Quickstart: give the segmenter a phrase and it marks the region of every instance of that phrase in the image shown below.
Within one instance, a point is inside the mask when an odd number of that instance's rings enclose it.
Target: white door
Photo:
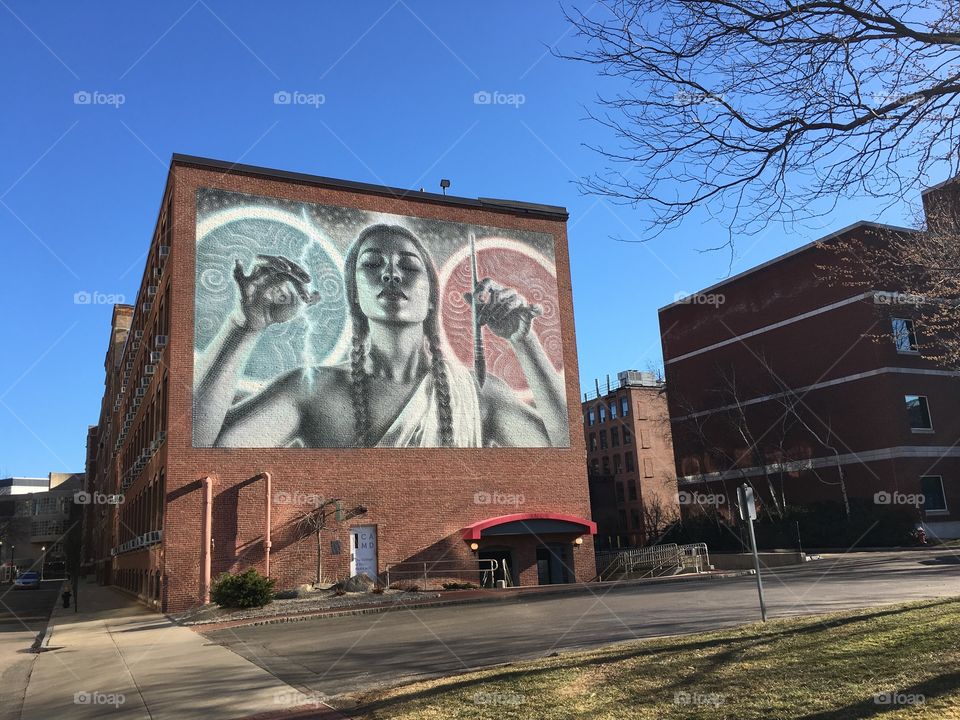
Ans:
[[[351,555],[350,568],[351,576],[365,573],[372,578],[377,578],[377,542],[375,526],[357,526],[350,529],[351,541]]]

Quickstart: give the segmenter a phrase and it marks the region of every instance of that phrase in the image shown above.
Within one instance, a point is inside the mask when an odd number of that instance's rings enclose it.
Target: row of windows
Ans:
[[[31,522],[31,535],[36,536],[52,536],[50,535],[61,536],[66,532],[66,520],[36,520]]]
[[[628,473],[636,470],[636,466],[633,451],[628,451],[623,456],[622,460],[619,454],[612,455],[612,473],[611,470],[611,456],[605,456],[601,459],[595,458],[591,460],[591,472],[596,475],[602,474],[604,475]],[[643,476],[651,479],[654,475],[653,461],[649,458],[642,458],[642,464]]]
[[[70,506],[72,500],[72,496],[62,495],[30,499],[19,502],[16,509],[16,514],[21,517],[30,516],[58,514],[69,514]]]
[[[115,584],[120,587],[147,599],[159,601],[161,593],[161,576],[159,570],[119,569],[115,571]]]
[[[164,474],[162,469],[149,484],[140,491],[134,499],[124,502],[120,515],[120,525],[118,535],[117,544],[121,544],[127,541],[140,536],[147,532],[163,529],[163,508]]]
[[[631,508],[629,512],[630,514],[630,525],[627,524],[627,510],[623,509],[618,510],[618,517],[620,528],[624,530],[630,529],[637,530],[642,530],[642,520],[640,511],[636,508]]]
[[[608,404],[600,403],[594,407],[589,409],[586,418],[587,425],[591,427],[598,423],[606,423],[609,410],[609,417],[611,421],[617,419],[618,415],[618,406],[620,416],[625,417],[629,415],[629,398],[626,396],[622,396],[617,400],[611,400]]]

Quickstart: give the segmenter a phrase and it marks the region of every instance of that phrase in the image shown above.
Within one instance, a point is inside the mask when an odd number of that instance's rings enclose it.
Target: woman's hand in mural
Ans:
[[[319,291],[308,292],[306,287],[311,281],[311,276],[299,265],[282,256],[258,255],[256,262],[249,275],[245,274],[241,262],[237,260],[234,269],[234,277],[240,291],[242,312],[247,330],[259,331],[272,324],[287,322],[298,314],[303,306],[312,305],[320,301]]]
[[[479,321],[497,335],[510,341],[519,342],[528,336],[534,318],[543,314],[542,306],[528,303],[515,289],[502,286],[489,278],[484,278],[478,282],[474,290],[477,300],[477,309]],[[465,299],[470,303],[473,296],[469,293],[464,293]]]

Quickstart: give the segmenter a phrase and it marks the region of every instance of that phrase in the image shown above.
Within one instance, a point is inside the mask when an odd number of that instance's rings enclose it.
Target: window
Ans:
[[[597,448],[597,437],[596,433],[590,433],[589,438],[589,450],[594,452]]]
[[[629,413],[629,397],[624,396],[620,398],[621,408],[621,416],[626,417]]]
[[[606,420],[606,408],[602,403],[599,407],[599,422],[603,424]]]
[[[622,427],[623,439],[623,445],[632,444],[632,434],[630,428],[626,426]]]
[[[915,431],[920,430],[932,430],[932,424],[926,396],[910,395],[905,395],[905,403],[911,429]]]
[[[617,418],[617,404],[615,401],[611,401],[609,404],[610,419],[613,420]]]
[[[614,474],[620,474],[623,472],[622,461],[621,455],[617,454],[613,456],[613,460]]]
[[[599,474],[600,466],[599,460],[595,457],[591,462],[591,471],[595,474]]]
[[[941,476],[936,476],[923,476],[920,478],[921,484],[921,488],[924,498],[924,510],[928,513],[947,513],[947,508],[944,489]]]
[[[624,501],[624,487],[622,482],[617,482],[615,485],[615,489],[616,497],[617,501]]]
[[[599,435],[600,448],[605,450],[608,446],[607,439],[607,430],[600,430]]]
[[[614,448],[620,445],[619,438],[619,431],[617,427],[613,427],[610,432],[611,444]]]
[[[603,472],[604,475],[610,475],[610,463],[609,456],[604,456],[602,460]]]
[[[644,477],[651,478],[654,476],[653,470],[653,466],[652,461],[648,458],[643,458],[643,463]]]
[[[914,328],[914,323],[912,320],[899,318],[892,318],[892,329],[895,345],[898,352],[905,353],[914,353],[918,352],[917,340]]]
[[[591,408],[588,412],[588,425],[592,427],[596,422],[596,412]]]
[[[632,451],[627,451],[625,454],[625,467],[627,472],[635,471],[634,455]]]
[[[634,501],[638,499],[637,488],[637,484],[635,480],[630,480],[628,483],[628,499]]]
[[[636,530],[641,528],[641,519],[639,510],[633,507],[630,511],[631,523],[631,527]]]
[[[618,515],[619,525],[621,530],[626,530],[627,526],[627,514],[625,509],[618,510]]]

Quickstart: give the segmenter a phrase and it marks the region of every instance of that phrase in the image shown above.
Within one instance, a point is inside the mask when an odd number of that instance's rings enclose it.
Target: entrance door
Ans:
[[[536,552],[538,575],[538,583],[542,585],[565,583],[569,582],[572,575],[571,559],[569,546],[564,544],[554,544],[538,548]]]
[[[350,573],[352,577],[365,572],[371,578],[377,578],[377,539],[375,526],[357,526],[350,529],[351,541]]]
[[[481,586],[486,587],[496,587],[497,581],[504,580],[507,587],[514,584],[513,580],[512,553],[508,550],[487,550],[479,552],[478,557],[480,561],[496,560],[496,569],[490,573],[491,562],[480,562],[481,574]]]

